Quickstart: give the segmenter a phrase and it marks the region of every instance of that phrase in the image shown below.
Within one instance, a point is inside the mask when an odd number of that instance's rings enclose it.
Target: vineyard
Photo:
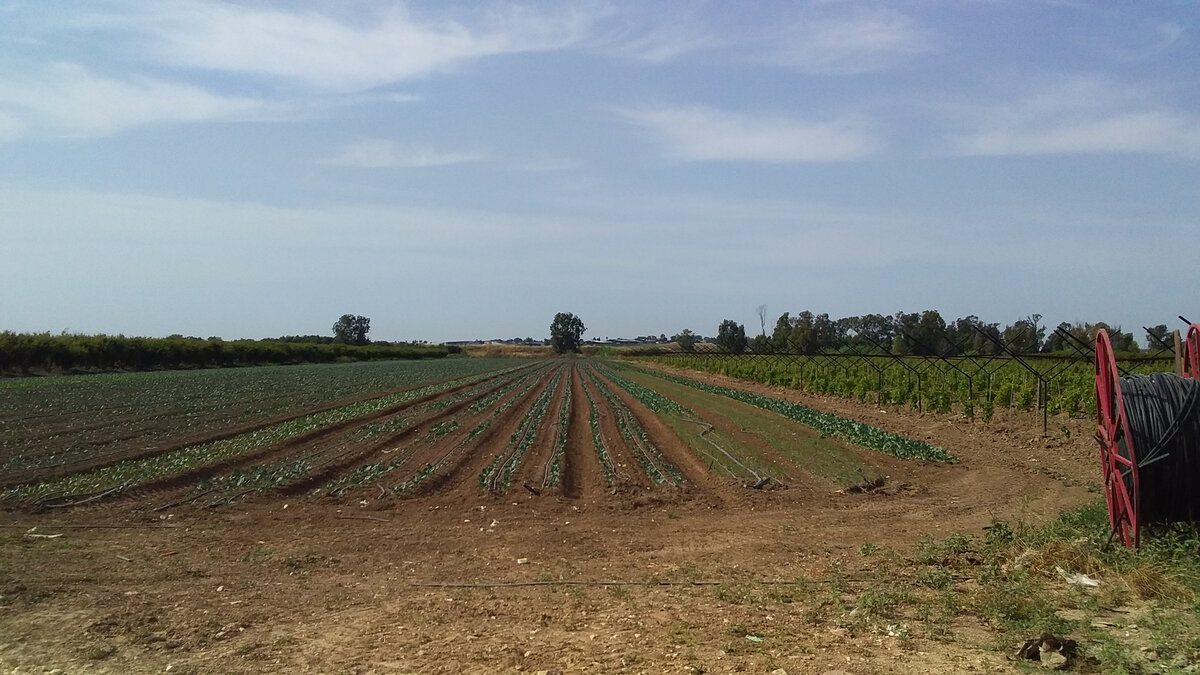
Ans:
[[[1095,417],[1094,366],[1090,356],[1077,358],[1019,357],[904,357],[864,354],[769,355],[757,354],[733,355],[712,352],[641,357],[645,360],[779,386],[885,404],[893,404],[942,413],[960,412],[965,417],[990,421],[997,409],[1042,410],[1049,414]],[[1165,372],[1174,367],[1171,358],[1128,359],[1122,362],[1123,374]]]
[[[535,493],[548,491],[573,499],[587,493],[643,491],[659,487],[713,490],[723,482],[771,488],[813,475],[845,487],[875,478],[881,471],[856,447],[902,458],[953,463],[955,458],[941,448],[789,402],[615,363],[582,360],[534,361],[455,360],[431,362],[204,371],[13,381],[0,390],[5,409],[0,447],[0,501],[13,506],[56,508],[124,498],[157,510],[186,505],[213,507],[264,494],[351,498],[360,493],[405,497],[457,491],[508,492],[516,485]],[[749,432],[730,433],[734,421]]]

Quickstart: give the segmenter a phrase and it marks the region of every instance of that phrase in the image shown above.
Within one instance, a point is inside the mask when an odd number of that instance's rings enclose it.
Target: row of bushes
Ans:
[[[30,334],[0,331],[0,376],[69,373],[196,368],[370,360],[440,358],[460,352],[458,346],[373,344],[357,346],[338,343],[293,342],[278,340],[240,340],[226,341],[219,338],[206,339],[174,336],[163,338],[38,333]]]

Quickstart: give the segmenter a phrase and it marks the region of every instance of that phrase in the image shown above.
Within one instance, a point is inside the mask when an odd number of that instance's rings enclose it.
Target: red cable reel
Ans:
[[[1189,327],[1186,341],[1184,345],[1184,355],[1183,376],[1189,378],[1196,379],[1200,379],[1200,324],[1193,323]]]
[[[1121,390],[1120,377],[1111,343],[1106,330],[1097,332],[1095,352],[1096,358],[1095,377],[1098,431],[1097,437],[1100,447],[1105,489],[1112,531],[1128,547],[1136,547],[1139,543],[1139,483],[1136,451],[1133,445]],[[1200,328],[1194,327],[1189,333],[1189,345],[1194,331],[1200,340]],[[1192,351],[1200,356],[1200,349]]]

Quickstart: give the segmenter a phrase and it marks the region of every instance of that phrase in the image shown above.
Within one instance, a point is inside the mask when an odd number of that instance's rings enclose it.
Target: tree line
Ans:
[[[996,355],[1006,351],[1022,354],[1075,352],[1074,343],[1093,345],[1099,331],[1106,331],[1117,351],[1134,353],[1140,351],[1132,333],[1104,322],[1060,323],[1055,331],[1047,328],[1039,314],[1032,314],[1007,325],[985,322],[973,314],[947,322],[936,309],[916,313],[898,312],[893,315],[870,314],[833,319],[826,313],[816,314],[806,310],[793,315],[787,311],[778,317],[771,332],[767,334],[764,305],[759,307],[760,333],[752,338],[747,337],[744,326],[731,319],[722,320],[714,341],[720,350],[731,353],[826,353],[852,350],[861,353],[887,353],[895,355],[934,356]],[[1152,350],[1169,343],[1169,328],[1161,324],[1146,330],[1147,347]],[[687,329],[673,337],[683,351],[693,351],[700,338]]]
[[[454,346],[372,343],[359,346],[320,336],[287,336],[277,339],[227,341],[217,337],[203,338],[177,335],[164,338],[37,333],[33,334],[0,331],[0,375],[19,375],[198,368],[392,359],[439,358],[462,351]]]

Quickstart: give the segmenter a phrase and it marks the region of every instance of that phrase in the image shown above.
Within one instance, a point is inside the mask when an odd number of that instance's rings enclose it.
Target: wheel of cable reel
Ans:
[[[1186,342],[1184,344],[1184,377],[1195,379],[1200,379],[1200,324],[1191,324],[1188,330]]]
[[[1121,388],[1120,377],[1107,331],[1102,330],[1097,333],[1095,353],[1096,357],[1095,376],[1098,430],[1097,439],[1100,445],[1105,490],[1112,530],[1127,547],[1136,547],[1139,542],[1138,497],[1139,493],[1137,457],[1132,441]]]

